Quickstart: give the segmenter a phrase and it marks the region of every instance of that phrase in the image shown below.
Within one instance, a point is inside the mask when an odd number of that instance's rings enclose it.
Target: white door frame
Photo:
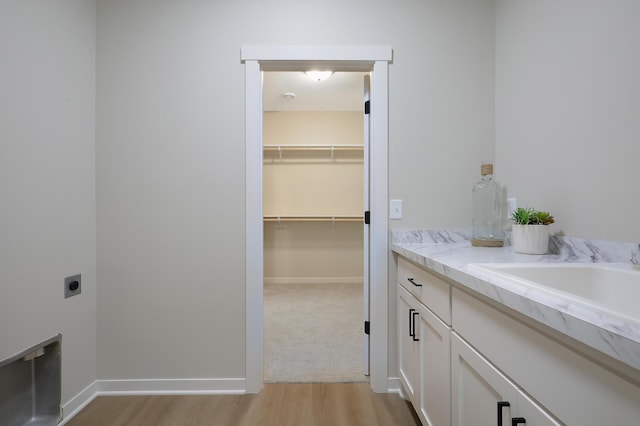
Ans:
[[[364,104],[363,125],[363,162],[364,160],[363,175],[364,186],[363,207],[363,211],[370,211],[370,179],[371,175],[370,170],[370,128],[371,122],[366,105],[370,103],[371,83],[371,74],[365,74],[363,80],[363,100]],[[363,321],[370,322],[370,264],[370,225],[363,223],[362,227],[363,237],[363,266],[362,270],[363,274]],[[362,354],[364,369],[367,375],[370,375],[370,336],[363,333],[362,338],[363,343]]]
[[[263,386],[263,225],[262,202],[262,70],[302,71],[318,65],[330,66],[334,71],[371,71],[370,196],[371,223],[370,228],[370,383],[372,390],[380,393],[388,391],[388,175],[388,64],[392,58],[392,49],[387,46],[264,46],[253,45],[241,47],[241,59],[245,66],[245,87],[246,203],[245,207],[246,217],[246,277],[246,393],[258,393]]]

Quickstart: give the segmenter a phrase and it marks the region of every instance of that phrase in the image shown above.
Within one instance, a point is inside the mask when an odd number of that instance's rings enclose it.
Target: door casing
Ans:
[[[245,66],[245,104],[246,184],[245,227],[246,343],[246,393],[257,393],[263,388],[263,234],[262,187],[262,71],[303,71],[315,67],[329,67],[335,71],[360,71],[371,72],[371,98],[370,170],[369,192],[371,217],[369,247],[370,259],[370,386],[376,392],[387,392],[389,388],[388,379],[388,214],[388,65],[392,58],[392,49],[388,46],[271,46],[250,45],[241,47],[241,59]]]

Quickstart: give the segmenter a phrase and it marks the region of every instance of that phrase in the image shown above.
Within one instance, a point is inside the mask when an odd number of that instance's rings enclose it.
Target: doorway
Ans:
[[[363,211],[368,210],[368,163],[365,159],[369,141],[365,139],[364,88],[368,86],[368,72],[335,72],[321,78],[298,71],[264,71],[263,76],[263,197],[264,231],[264,308],[263,323],[264,379],[265,383],[344,382],[368,382],[368,341],[364,332],[364,324],[368,317],[368,284],[364,270],[369,248],[364,241],[369,227],[363,223]]]
[[[241,60],[245,63],[246,135],[246,293],[246,392],[258,393],[263,385],[262,345],[263,309],[263,246],[262,181],[262,71],[274,70],[289,71],[304,71],[313,66],[327,66],[337,71],[370,71],[372,78],[371,97],[370,196],[370,214],[371,220],[369,241],[370,263],[369,273],[371,286],[370,301],[371,326],[370,331],[370,385],[375,392],[385,392],[389,389],[387,353],[388,339],[388,264],[389,260],[388,241],[388,170],[387,162],[388,130],[388,64],[391,59],[391,47],[383,46],[244,46],[241,51]]]

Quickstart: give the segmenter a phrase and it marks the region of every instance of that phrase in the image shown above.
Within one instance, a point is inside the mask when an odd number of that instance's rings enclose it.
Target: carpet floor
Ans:
[[[311,383],[334,382],[364,382],[369,380],[365,373],[362,359],[363,345],[363,293],[362,284],[267,284],[264,289],[264,383]]]

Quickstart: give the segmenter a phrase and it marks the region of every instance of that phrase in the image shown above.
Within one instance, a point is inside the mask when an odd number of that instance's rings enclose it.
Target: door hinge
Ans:
[[[364,223],[366,224],[370,224],[370,213],[369,211],[365,211],[364,214]]]
[[[370,112],[370,102],[368,99],[364,104],[364,114],[369,114]]]
[[[370,323],[369,321],[365,321],[364,324],[364,333],[367,335],[371,334],[370,333]]]

